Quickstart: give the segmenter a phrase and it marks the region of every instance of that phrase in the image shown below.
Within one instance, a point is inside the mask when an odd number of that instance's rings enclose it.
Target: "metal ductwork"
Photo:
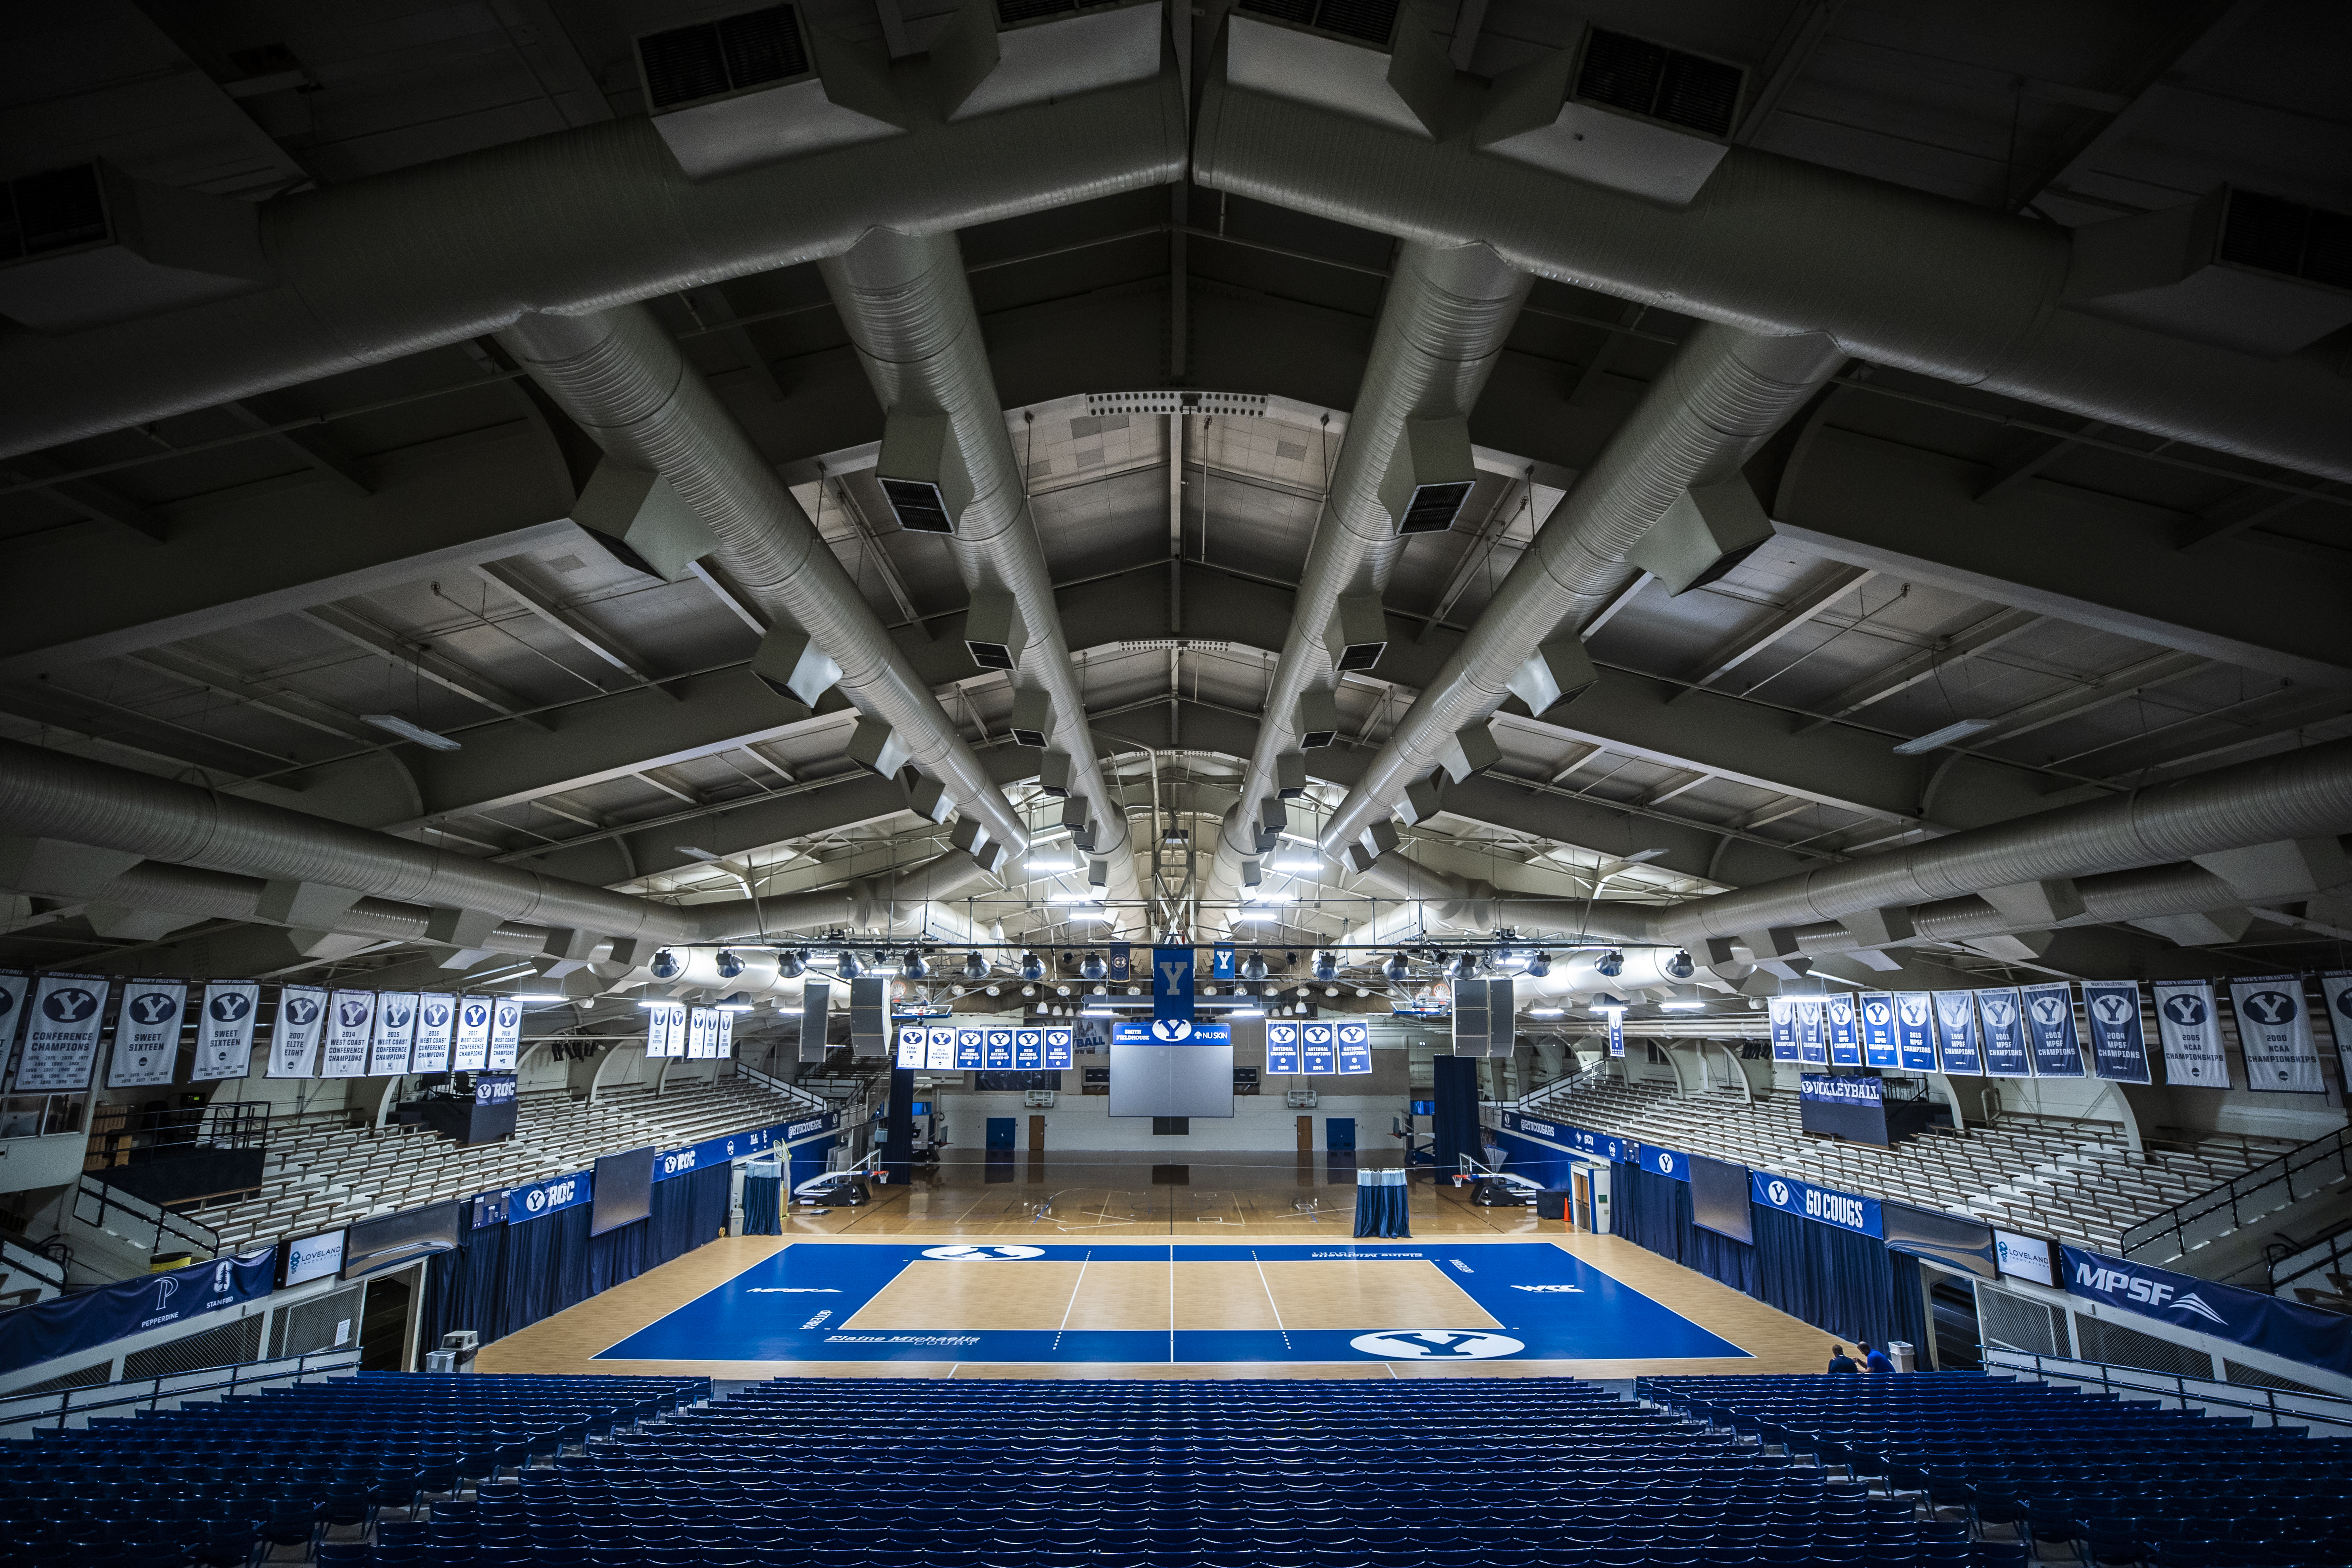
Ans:
[[[940,440],[924,442],[961,501],[946,540],[978,615],[984,606],[996,625],[973,629],[1019,685],[1047,699],[1050,748],[1070,758],[1067,795],[1084,802],[1095,828],[1089,856],[1108,862],[1107,895],[1129,930],[1143,917],[1125,805],[1106,784],[1018,461],[1013,448],[954,234],[915,236],[879,228],[821,267],[828,289],[890,426],[893,436],[909,426]],[[913,473],[900,483],[923,483],[928,476]]]
[[[1686,206],[1601,186],[1481,146],[1484,130],[1438,136],[1369,100],[1390,90],[1375,70],[1339,78],[1357,47],[1331,42],[1333,71],[1242,72],[1250,87],[1232,80],[1234,22],[1231,17],[1206,68],[1192,176],[1202,184],[1429,246],[1481,242],[1515,268],[1761,334],[1826,333],[1851,355],[2315,475],[2352,480],[2352,384],[2331,356],[2313,351],[2269,361],[2069,309],[2082,233],[1747,147],[1728,146]],[[1498,83],[1483,102],[1449,103],[1453,120],[1508,113],[1515,88]],[[1360,108],[1330,100],[1353,89],[1368,100]]]
[[[1381,494],[1410,421],[1462,420],[1472,411],[1524,302],[1530,280],[1480,245],[1441,247],[1410,243],[1400,247],[1360,392],[1294,601],[1294,612],[1266,698],[1238,803],[1224,821],[1208,880],[1211,898],[1229,897],[1242,883],[1242,862],[1258,855],[1259,805],[1277,792],[1276,757],[1297,745],[1296,716],[1300,699],[1330,666],[1323,636],[1343,596],[1382,593],[1405,536]]]
[[[2201,856],[2260,845],[2339,836],[2352,829],[2352,740],[2339,740],[2133,793],[2056,809],[1654,911],[1645,920],[1649,940],[1693,945],[1706,939],[1803,926],[1871,910],[1900,909],[2053,880],[2169,866]],[[2219,903],[2242,902],[2233,892]]]
[[[1186,163],[1185,107],[1178,77],[1162,58],[1156,76],[1131,80],[1130,63],[1085,52],[1086,18],[1024,30],[1034,47],[1072,27],[1080,45],[1051,94],[949,123],[937,115],[920,61],[892,68],[883,94],[912,81],[908,101],[883,107],[905,130],[877,125],[877,136],[697,181],[684,173],[657,121],[627,117],[273,200],[259,206],[255,243],[268,279],[231,297],[50,337],[23,331],[0,334],[0,382],[43,389],[0,412],[0,455],[16,454],[335,374],[500,331],[522,314],[604,309],[839,253],[876,225],[942,233],[1180,179]],[[987,79],[1021,66],[1008,52]],[[786,125],[767,144],[793,145]]]
[[[1402,720],[1323,830],[1322,850],[1334,855],[1397,809],[1408,787],[1441,764],[1460,731],[1492,716],[1538,649],[1558,637],[1575,634],[1638,574],[1626,558],[1690,491],[1738,481],[1740,466],[1843,363],[1843,351],[1822,336],[1765,337],[1727,327],[1705,324],[1686,341],[1514,566],[1464,639]]]
[[[499,334],[500,341],[608,453],[631,468],[661,475],[709,527],[719,542],[711,559],[769,621],[798,628],[840,668],[839,688],[862,712],[887,728],[913,766],[943,784],[961,810],[979,819],[993,839],[1018,854],[1028,844],[1024,826],[955,724],[777,475],[646,307],[628,306],[579,316],[528,315]]]

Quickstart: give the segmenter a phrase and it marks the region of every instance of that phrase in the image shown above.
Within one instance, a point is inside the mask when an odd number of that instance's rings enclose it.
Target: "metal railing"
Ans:
[[[103,1384],[39,1394],[0,1397],[0,1438],[26,1436],[39,1429],[59,1430],[86,1426],[94,1415],[118,1416],[161,1409],[175,1409],[191,1399],[226,1398],[270,1387],[287,1386],[359,1370],[360,1350],[348,1348],[188,1371],[150,1379]]]
[[[152,1256],[185,1248],[200,1261],[217,1256],[221,1241],[217,1230],[113,1186],[93,1174],[85,1173],[79,1179],[72,1211],[76,1222],[121,1237],[134,1245],[144,1243]]]
[[[2266,1260],[2268,1288],[2273,1295],[2290,1295],[2297,1283],[2320,1274],[2352,1273],[2352,1223],[2345,1227],[2299,1247],[2273,1245],[2279,1256]],[[2329,1295],[2345,1294],[2330,1289]]]
[[[2121,1249],[2127,1258],[2161,1265],[2268,1215],[2352,1178],[2352,1129],[2342,1129],[2302,1145],[2124,1230]]]
[[[1607,1079],[1616,1059],[1604,1057],[1592,1066],[1533,1090],[1512,1102],[1510,1108],[1522,1111],[1538,1109],[1554,1098],[1572,1093]]]
[[[834,1110],[834,1103],[800,1087],[779,1079],[741,1060],[734,1063],[738,1073],[762,1087],[793,1100],[811,1110],[821,1112]]]
[[[2305,1427],[2311,1436],[2352,1437],[2352,1399],[2199,1378],[1986,1345],[1986,1372],[2013,1372],[2057,1386],[2072,1386],[2116,1394],[2126,1399],[2152,1400],[2164,1408],[2200,1410],[2227,1416],[2250,1416],[2256,1426]]]

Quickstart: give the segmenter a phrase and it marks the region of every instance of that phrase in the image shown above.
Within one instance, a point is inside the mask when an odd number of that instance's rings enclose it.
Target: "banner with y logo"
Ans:
[[[19,1092],[83,1090],[90,1086],[110,985],[106,980],[75,975],[45,974],[37,984],[15,1089]]]
[[[2248,1088],[2284,1092],[2322,1093],[2324,1089],[2304,984],[2300,975],[2277,975],[2229,982],[2249,1079]]]
[[[1178,946],[1155,946],[1152,950],[1152,992],[1155,1019],[1194,1020],[1194,952],[1189,945]]]

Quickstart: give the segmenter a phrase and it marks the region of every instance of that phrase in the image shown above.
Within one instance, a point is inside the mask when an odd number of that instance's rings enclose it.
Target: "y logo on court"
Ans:
[[[953,1245],[927,1248],[920,1254],[923,1258],[961,1261],[1013,1260],[1040,1258],[1045,1255],[1042,1247],[1014,1245]]]
[[[1418,1331],[1387,1331],[1356,1336],[1349,1342],[1358,1352],[1383,1359],[1489,1359],[1519,1353],[1526,1348],[1523,1342],[1507,1335],[1480,1331],[1425,1330]]]

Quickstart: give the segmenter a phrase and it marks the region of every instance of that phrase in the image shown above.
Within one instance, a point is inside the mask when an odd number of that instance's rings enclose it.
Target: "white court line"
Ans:
[[[1171,1365],[1176,1363],[1176,1322],[1175,1265],[1174,1248],[1171,1245],[1169,1249],[1170,1349],[1169,1362]]]
[[[1280,1317],[1278,1307],[1272,1295],[1270,1286],[1264,1274],[1262,1263],[1254,1248],[1251,1255],[1254,1266],[1260,1276],[1262,1288],[1266,1293],[1270,1310],[1276,1318],[1278,1331],[1283,1334],[1286,1351],[1293,1348],[1287,1335],[1286,1328]]]
[[[1058,1349],[1059,1340],[1066,1329],[1067,1319],[1075,1309],[1075,1303],[1083,1283],[1083,1276],[1090,1261],[1091,1254],[1089,1250],[1082,1260],[1081,1271],[1074,1283],[1073,1292],[1066,1310],[1065,1315],[1057,1328],[1055,1340],[1052,1348]]]

